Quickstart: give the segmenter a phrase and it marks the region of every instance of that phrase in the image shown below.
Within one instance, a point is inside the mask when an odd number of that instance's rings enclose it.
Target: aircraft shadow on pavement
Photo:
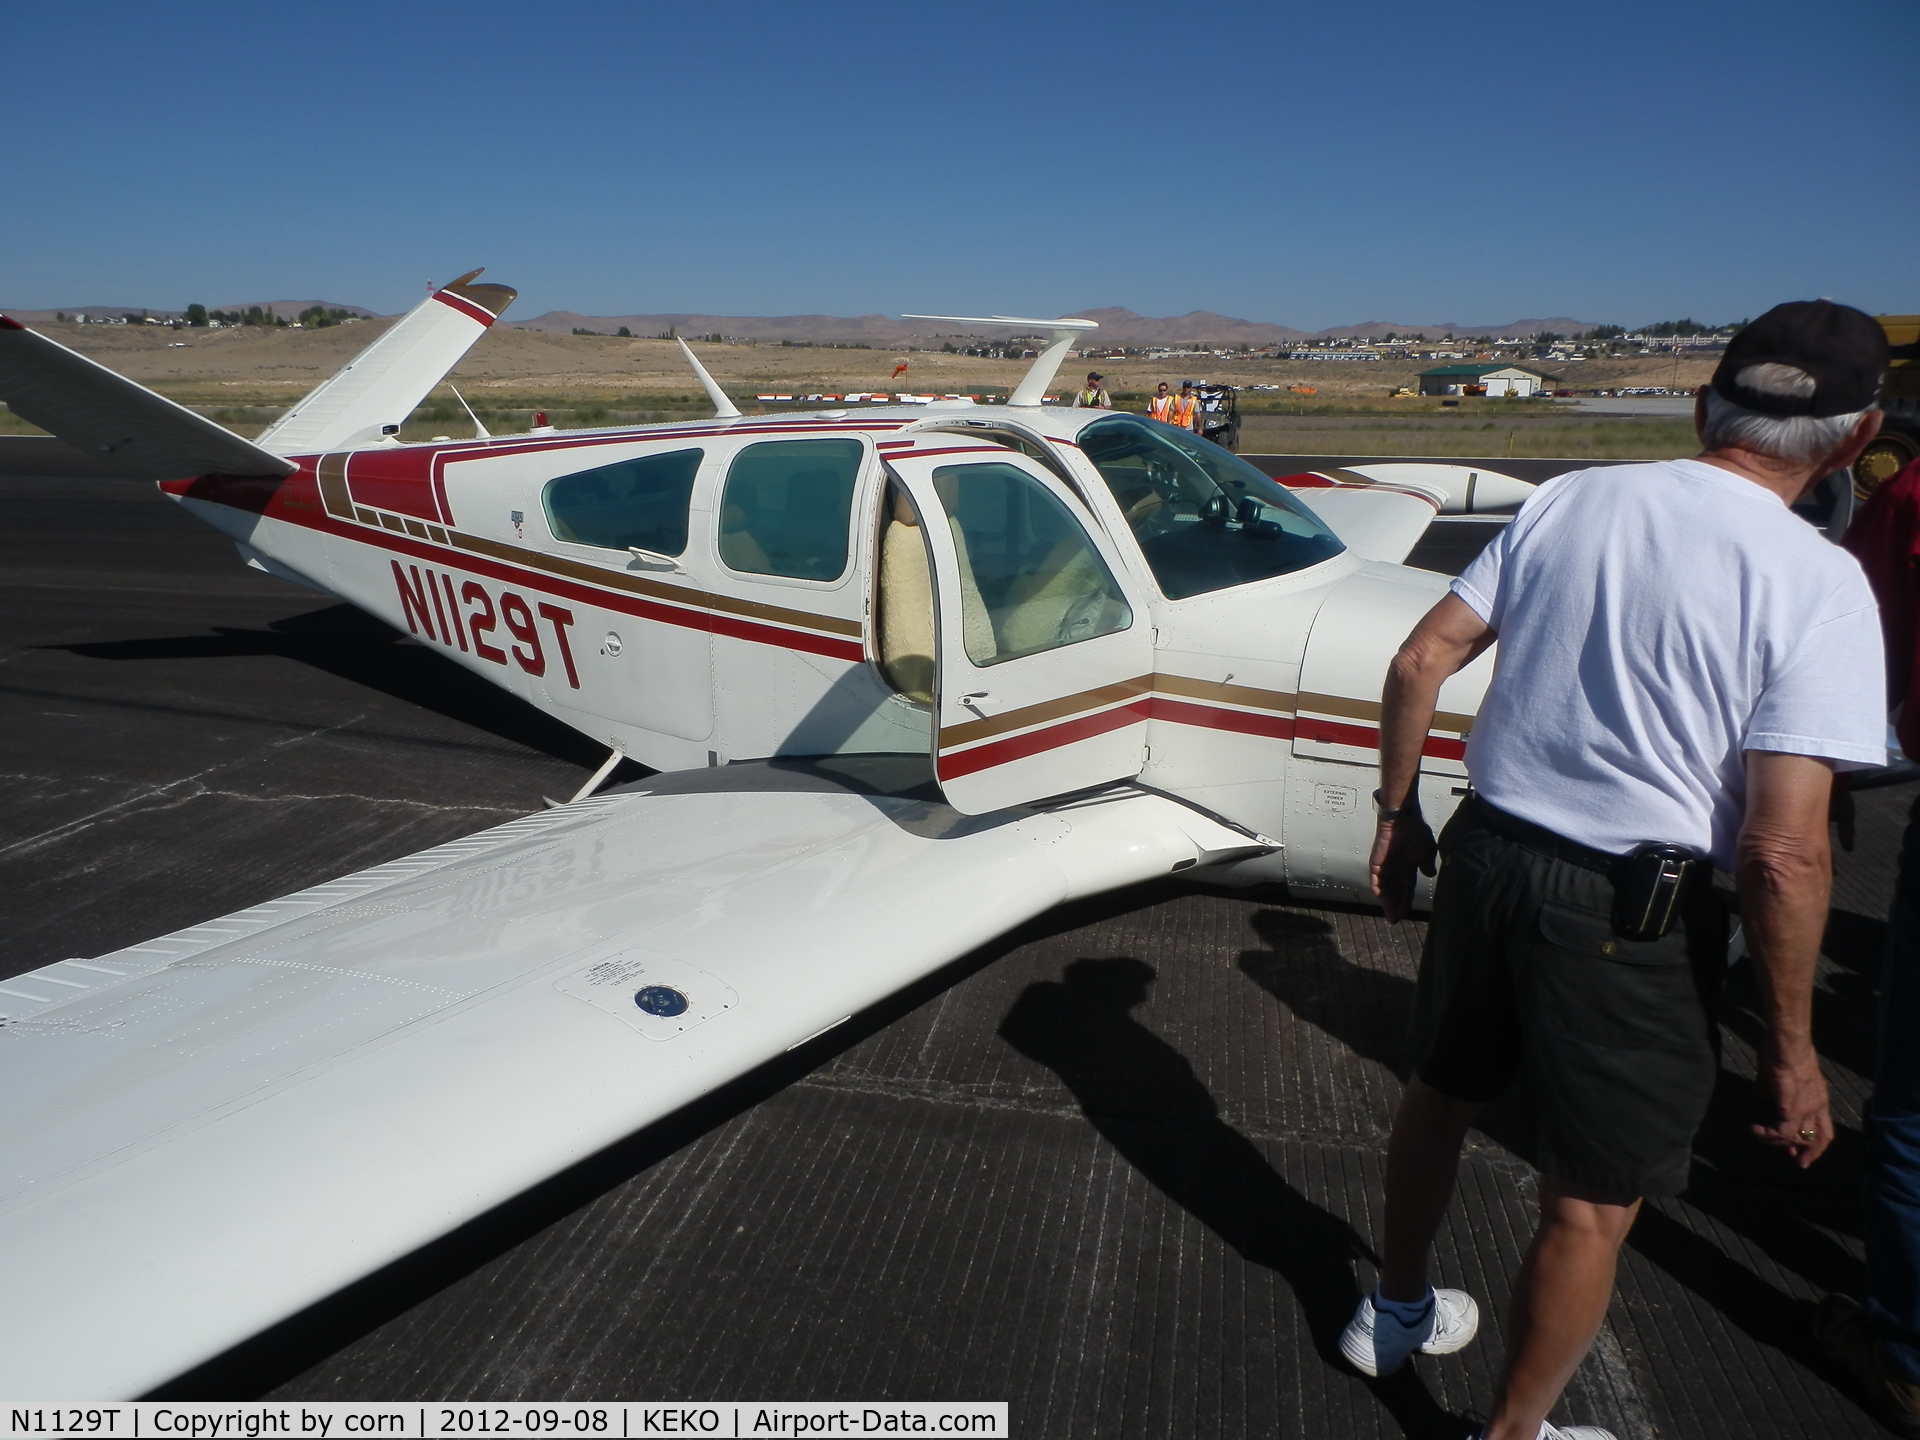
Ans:
[[[1354,1262],[1376,1258],[1352,1226],[1294,1189],[1256,1145],[1222,1118],[1217,1104],[1185,1056],[1134,1017],[1158,975],[1152,966],[1133,957],[1077,959],[1065,967],[1061,980],[1029,985],[1000,1023],[999,1033],[1015,1050],[1050,1069],[1069,1090],[1094,1128],[1143,1176],[1250,1263],[1273,1269],[1285,1280],[1302,1307],[1315,1349],[1328,1364],[1342,1365],[1337,1348],[1339,1333],[1359,1299]],[[1458,1436],[1465,1419],[1441,1409],[1411,1366],[1387,1380],[1369,1383],[1408,1436]]]
[[[48,647],[92,659],[122,661],[283,657],[476,728],[534,751],[591,769],[604,759],[604,747],[426,646],[410,643],[399,632],[351,605],[339,604],[270,623],[264,630],[220,625],[197,635],[82,643]],[[622,773],[631,777],[640,768],[630,766]]]
[[[1842,1370],[1824,1357],[1812,1336],[1814,1302],[1788,1294],[1683,1216],[1688,1206],[1818,1291],[1858,1294],[1865,1270],[1835,1235],[1860,1236],[1860,1138],[1856,1128],[1839,1125],[1831,1151],[1806,1173],[1752,1137],[1749,1126],[1767,1118],[1756,1082],[1723,1065],[1694,1152],[1687,1191],[1677,1200],[1648,1203],[1628,1239],[1633,1249],[1762,1345],[1778,1350],[1841,1390],[1855,1391]],[[1262,910],[1251,919],[1271,948],[1243,953],[1239,968],[1295,1014],[1405,1081],[1411,1072],[1414,981],[1344,960],[1327,920],[1295,911]],[[1865,1027],[1884,924],[1835,910],[1824,949],[1834,967],[1815,996],[1815,1033],[1824,1060],[1859,1072],[1872,1048]],[[1721,1007],[1723,1027],[1751,1044],[1762,1035],[1760,998],[1747,964],[1731,972]],[[1524,1159],[1528,1151],[1525,1109],[1502,1098],[1482,1112],[1475,1129]]]

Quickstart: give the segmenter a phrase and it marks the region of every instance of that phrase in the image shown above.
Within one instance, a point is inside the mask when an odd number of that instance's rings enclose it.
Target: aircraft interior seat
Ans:
[[[754,527],[746,510],[737,503],[729,503],[722,510],[719,547],[722,560],[732,569],[748,573],[773,573],[773,567],[769,557],[753,533]]]
[[[1035,574],[1019,579],[1008,589],[1007,604],[995,625],[1004,650],[1015,655],[1031,653],[1086,638],[1077,632],[1089,624],[1089,600],[1106,594],[1108,581],[1082,538],[1070,536],[1062,538]]]
[[[880,576],[877,599],[878,645],[883,674],[899,693],[919,703],[931,703],[933,696],[935,635],[932,580],[929,572],[926,547],[911,506],[900,496],[881,535]]]

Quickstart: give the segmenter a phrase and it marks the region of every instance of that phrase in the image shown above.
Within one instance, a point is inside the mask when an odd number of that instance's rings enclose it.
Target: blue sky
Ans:
[[[522,291],[515,313],[1057,313],[1107,304],[1159,315],[1202,309],[1313,328],[1366,319],[1479,323],[1558,315],[1631,324],[1686,314],[1715,321],[1751,315],[1782,299],[1824,294],[1875,310],[1920,310],[1920,138],[1912,114],[1920,9],[1912,0],[1551,5],[1319,4],[606,4],[35,4],[6,0],[8,221],[0,235],[0,302],[21,308],[316,297],[395,310],[472,264]]]

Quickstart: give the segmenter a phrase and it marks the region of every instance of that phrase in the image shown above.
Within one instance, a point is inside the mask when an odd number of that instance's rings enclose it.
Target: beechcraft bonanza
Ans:
[[[144,1393],[1064,901],[1182,871],[1224,882],[1282,881],[1299,896],[1364,900],[1383,669],[1445,579],[1398,564],[1436,515],[1515,506],[1531,487],[1509,477],[1442,466],[1377,466],[1272,480],[1223,448],[1133,415],[1041,404],[1084,320],[1030,321],[1053,340],[1003,406],[961,402],[744,417],[687,351],[718,412],[712,421],[620,428],[401,443],[398,427],[515,297],[473,274],[435,293],[252,443],[0,316],[0,397],[23,417],[144,479],[232,538],[246,563],[366,610],[609,747],[609,763],[570,804],[106,955],[60,962],[0,983],[0,1391],[66,1398]],[[1426,749],[1421,801],[1442,818],[1464,791],[1463,742],[1492,666],[1487,655],[1448,682]],[[603,795],[592,793],[623,755],[661,773]]]

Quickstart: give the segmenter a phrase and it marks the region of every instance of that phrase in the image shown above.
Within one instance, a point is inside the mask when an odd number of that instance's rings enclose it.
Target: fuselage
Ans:
[[[1237,863],[1235,879],[1280,879],[1301,892],[1364,899],[1383,667],[1409,628],[1445,589],[1441,576],[1337,553],[1251,580],[1184,576],[1172,589],[1143,544],[1138,509],[1078,441],[1112,412],[945,404],[370,447],[293,458],[299,470],[283,480],[201,479],[161,487],[197,515],[231,535],[254,563],[355,604],[589,736],[656,770],[780,756],[933,752],[943,776],[1016,760],[1031,799],[1048,794],[1046,764],[1104,727],[1144,723],[1136,779],[1284,844],[1273,856]],[[983,688],[964,713],[903,683],[881,652],[882,549],[902,467],[990,460],[1015,454],[1069,498],[1074,522],[1099,539],[1139,646],[1123,670],[1000,712]],[[1445,816],[1464,789],[1464,739],[1492,662],[1485,658],[1449,684],[1429,746],[1422,794],[1431,815]],[[1085,664],[1098,643],[1052,651],[1054,668]],[[741,474],[786,475],[755,489]]]

